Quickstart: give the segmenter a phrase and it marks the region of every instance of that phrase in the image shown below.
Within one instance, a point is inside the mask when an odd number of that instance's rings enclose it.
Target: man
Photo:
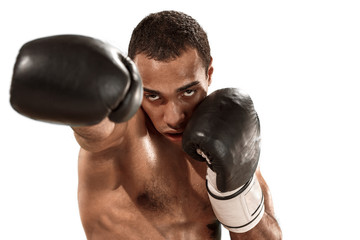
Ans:
[[[207,96],[208,88],[212,81],[213,65],[206,33],[194,19],[180,12],[166,11],[148,15],[134,30],[129,47],[129,56],[133,62],[121,55],[117,49],[95,39],[81,36],[67,35],[37,39],[26,44],[22,47],[15,65],[11,93],[11,103],[15,110],[34,119],[70,125],[80,146],[78,199],[82,223],[88,239],[220,239],[220,222],[230,230],[231,239],[281,239],[281,231],[274,217],[274,211],[269,190],[257,166],[259,155],[259,122],[250,98],[245,94],[234,89],[224,89]]]

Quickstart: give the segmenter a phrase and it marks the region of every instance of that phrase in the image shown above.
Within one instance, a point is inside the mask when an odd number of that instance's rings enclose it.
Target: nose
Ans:
[[[185,118],[185,113],[179,104],[177,104],[174,102],[168,102],[165,107],[164,117],[164,121],[168,126],[169,127],[173,129],[180,129],[183,127]]]

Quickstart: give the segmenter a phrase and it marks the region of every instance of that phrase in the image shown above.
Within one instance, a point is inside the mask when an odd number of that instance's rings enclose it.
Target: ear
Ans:
[[[208,80],[208,86],[210,86],[212,82],[212,76],[214,69],[212,65],[213,60],[212,57],[209,65],[209,66],[207,70]]]

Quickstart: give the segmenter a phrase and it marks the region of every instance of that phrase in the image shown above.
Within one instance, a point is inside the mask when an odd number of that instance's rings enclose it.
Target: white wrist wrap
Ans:
[[[213,210],[217,218],[229,231],[239,233],[247,232],[258,224],[264,213],[264,200],[261,188],[255,174],[250,181],[239,188],[229,192],[220,192],[216,187],[216,174],[209,169],[208,168],[207,183],[207,187],[208,193]]]

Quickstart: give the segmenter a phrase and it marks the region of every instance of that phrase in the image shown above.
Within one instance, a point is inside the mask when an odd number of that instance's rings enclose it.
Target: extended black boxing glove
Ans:
[[[208,165],[207,178],[207,188],[214,212],[220,222],[229,230],[235,232],[245,232],[250,230],[259,222],[262,217],[264,212],[263,195],[255,173],[258,164],[260,152],[260,125],[259,120],[251,99],[247,94],[237,89],[231,88],[218,90],[207,96],[203,102],[197,107],[185,129],[182,142],[184,151],[188,153],[192,158],[202,161],[206,161]]]
[[[140,106],[142,99],[142,85],[140,76],[133,62],[128,58],[123,56],[118,49],[99,40],[84,36],[76,35],[59,35],[33,40],[23,45],[18,55],[14,68],[10,92],[10,103],[17,112],[33,119],[76,126],[97,124],[106,117],[115,122],[121,122],[129,120],[136,112]]]

